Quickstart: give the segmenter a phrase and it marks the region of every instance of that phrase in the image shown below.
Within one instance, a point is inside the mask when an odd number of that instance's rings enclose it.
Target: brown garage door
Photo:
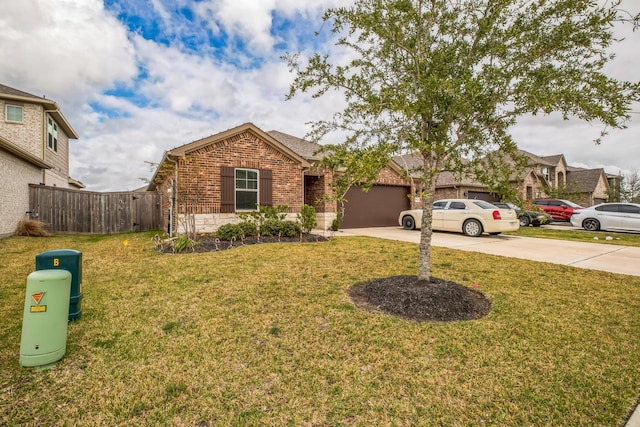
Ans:
[[[484,192],[472,191],[468,191],[467,196],[468,200],[469,199],[483,200],[491,203],[494,202],[499,202],[501,198],[497,195],[493,193]]]
[[[409,187],[389,186],[375,185],[366,193],[359,187],[352,187],[346,194],[345,216],[341,225],[342,228],[378,227],[386,226],[398,226],[398,214],[403,210],[409,209],[410,203],[408,196],[409,192]]]

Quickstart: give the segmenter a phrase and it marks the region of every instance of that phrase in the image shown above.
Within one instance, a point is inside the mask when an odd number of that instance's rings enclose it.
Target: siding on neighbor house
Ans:
[[[29,200],[28,183],[39,183],[42,179],[42,169],[16,157],[4,151],[0,150],[0,163],[2,166],[0,169],[0,219],[0,237],[6,237],[15,233],[19,221],[26,218],[25,212],[29,210]]]
[[[44,139],[43,118],[44,111],[42,106],[35,104],[9,101],[0,99],[0,134],[13,143],[34,156],[43,159],[43,143]],[[19,106],[23,106],[23,119],[22,123],[6,122],[6,104]]]
[[[68,181],[69,161],[69,138],[58,122],[58,134],[57,151],[48,148],[46,141],[46,130],[44,126],[45,121],[50,116],[45,115],[44,108],[40,105],[22,102],[14,102],[0,99],[0,135],[22,149],[51,165],[51,169],[45,172],[45,181],[46,185],[56,186],[65,188],[69,187]],[[11,105],[22,106],[23,110],[23,121],[19,123],[9,122],[5,120],[7,104]],[[42,181],[42,176],[37,182]]]
[[[56,184],[58,186],[68,187],[69,155],[69,139],[67,134],[63,131],[61,126],[57,123],[58,127],[57,132],[58,136],[57,141],[57,152],[48,147],[46,134],[44,134],[40,137],[44,147],[44,160],[53,166],[50,171],[50,175],[58,174],[58,180],[64,181],[64,185]],[[47,181],[47,185],[54,185],[48,181]]]

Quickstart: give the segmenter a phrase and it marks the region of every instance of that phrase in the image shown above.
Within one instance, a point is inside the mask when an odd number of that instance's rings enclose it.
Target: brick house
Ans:
[[[180,232],[184,230],[185,213],[194,218],[197,232],[214,232],[221,224],[238,222],[240,213],[254,210],[257,205],[270,206],[286,205],[288,218],[295,219],[303,204],[315,206],[319,228],[327,229],[337,215],[337,202],[326,200],[323,196],[331,193],[332,172],[317,165],[320,158],[316,153],[320,145],[277,131],[263,131],[250,122],[234,128],[166,151],[147,189],[163,194],[163,212],[165,224]],[[397,225],[397,216],[400,211],[410,207],[409,195],[415,191],[411,181],[403,178],[402,167],[392,162],[389,167],[382,171],[375,185],[366,193],[358,187],[351,188],[345,197],[348,201],[342,227]]]
[[[56,102],[0,84],[0,218],[0,238],[14,234],[19,221],[25,218],[25,214],[29,207],[29,184],[38,184],[68,188],[84,188],[83,184],[69,177],[69,140],[79,137],[60,110]]]
[[[566,161],[564,155],[540,156],[522,150],[518,150],[530,160],[522,176],[511,176],[512,184],[517,187],[519,197],[523,200],[532,200],[538,198],[552,197],[554,193],[562,198],[570,200],[583,206],[590,206],[607,201],[611,190],[610,184],[611,178],[606,175],[603,169],[586,169],[569,166]],[[479,199],[494,202],[500,201],[500,197],[496,194],[490,193],[484,184],[469,178],[458,179],[450,171],[441,171],[436,186],[435,199],[454,198],[460,198]],[[403,156],[402,162],[414,167],[418,159],[411,156]]]

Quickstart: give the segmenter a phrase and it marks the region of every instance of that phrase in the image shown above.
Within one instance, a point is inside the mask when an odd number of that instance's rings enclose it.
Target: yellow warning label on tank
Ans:
[[[40,305],[36,306],[30,306],[30,312],[35,313],[46,312],[47,310],[47,306],[45,305]]]

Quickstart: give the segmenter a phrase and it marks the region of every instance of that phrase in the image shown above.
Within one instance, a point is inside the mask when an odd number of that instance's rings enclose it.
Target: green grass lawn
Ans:
[[[432,275],[478,288],[493,301],[492,313],[480,320],[437,324],[410,322],[379,313],[368,313],[356,308],[345,293],[351,285],[374,278],[417,273],[418,245],[363,237],[340,237],[328,242],[251,245],[217,253],[161,255],[153,250],[150,233],[103,236],[59,236],[45,239],[17,237],[0,240],[0,388],[0,425],[146,426],[151,425],[210,426],[278,425],[511,426],[616,426],[627,421],[640,393],[640,278],[434,247]],[[69,324],[66,356],[48,371],[20,367],[19,351],[26,276],[34,269],[35,255],[47,249],[75,248],[83,253],[83,283],[82,318]]]

